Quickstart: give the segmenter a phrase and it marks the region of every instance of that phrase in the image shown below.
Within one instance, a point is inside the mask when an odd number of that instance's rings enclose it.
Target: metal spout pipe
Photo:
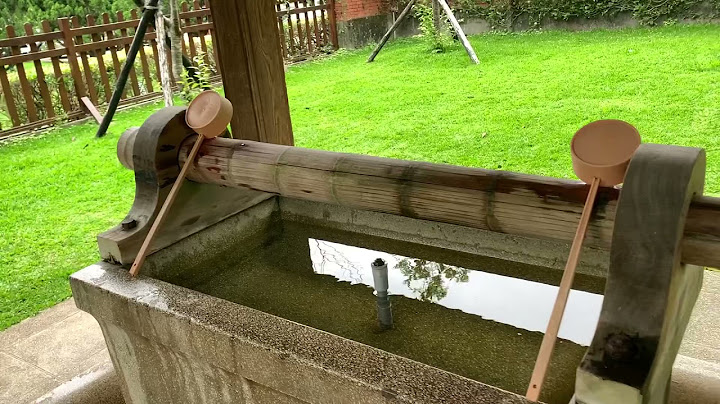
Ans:
[[[376,292],[378,319],[379,324],[382,329],[392,329],[393,327],[392,309],[388,293],[389,284],[387,263],[383,260],[379,258],[371,263],[374,286]]]

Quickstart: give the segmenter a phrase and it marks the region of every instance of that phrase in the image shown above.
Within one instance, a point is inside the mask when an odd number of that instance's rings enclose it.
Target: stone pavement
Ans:
[[[78,310],[71,299],[51,308],[0,333],[0,404],[14,404],[31,402],[50,403],[118,403],[122,400],[103,337],[98,325],[92,316]],[[673,376],[670,404],[720,404],[720,310],[714,309],[720,306],[720,272],[706,272],[702,291],[681,349],[681,356],[676,360]]]
[[[73,299],[69,299],[0,333],[0,404],[16,404],[34,401],[59,386],[81,375],[90,375],[111,368],[110,358],[99,326],[92,316],[79,310],[75,306]]]

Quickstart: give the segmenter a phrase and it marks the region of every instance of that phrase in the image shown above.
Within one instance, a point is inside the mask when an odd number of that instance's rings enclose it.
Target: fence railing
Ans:
[[[129,16],[120,11],[111,17],[107,12],[98,17],[88,15],[83,26],[77,17],[58,19],[58,30],[53,30],[49,21],[43,21],[36,27],[29,23],[24,26],[24,36],[17,35],[13,26],[6,27],[7,39],[0,39],[0,138],[41,127],[52,125],[59,120],[77,119],[87,115],[80,97],[88,97],[94,105],[99,106],[108,103],[139,21],[137,10],[131,10]],[[286,60],[295,61],[337,48],[337,36],[334,23],[333,0],[307,0],[290,2],[277,0],[276,5],[281,50]],[[183,53],[195,61],[199,56],[214,73],[218,73],[215,34],[209,8],[198,0],[191,3],[182,3],[180,15]],[[136,103],[161,96],[157,39],[155,31],[150,27],[131,71],[121,104]]]
[[[334,9],[335,0],[318,0],[290,1],[276,0],[276,6],[280,38],[283,57],[287,60],[296,60],[306,58],[314,54],[338,48],[338,43]]]

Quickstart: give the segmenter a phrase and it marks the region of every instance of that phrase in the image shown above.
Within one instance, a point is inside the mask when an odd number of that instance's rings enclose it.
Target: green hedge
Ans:
[[[520,19],[526,20],[529,28],[542,28],[542,23],[547,20],[564,21],[575,19],[590,19],[611,18],[620,14],[628,14],[642,25],[655,25],[661,23],[672,23],[680,19],[710,19],[720,17],[720,0],[490,0],[486,2],[478,2],[478,0],[456,0],[453,5],[463,15],[471,17],[480,17],[486,19],[494,29],[508,29],[512,27],[514,22]]]

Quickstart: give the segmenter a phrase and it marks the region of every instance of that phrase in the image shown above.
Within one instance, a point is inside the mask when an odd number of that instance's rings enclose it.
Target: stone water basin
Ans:
[[[150,256],[142,275],[164,285],[157,291],[140,290],[145,296],[154,295],[150,304],[171,312],[186,310],[187,303],[179,303],[177,298],[162,297],[173,287],[173,295],[188,290],[215,301],[252,309],[362,344],[518,395],[524,395],[554,300],[559,270],[370,234],[336,226],[322,226],[322,221],[306,220],[296,215],[284,214],[277,201],[267,201],[265,207],[258,206]],[[573,395],[576,369],[593,334],[602,301],[602,278],[581,275],[578,279],[583,291],[573,291],[542,396],[543,402],[567,404]],[[118,340],[142,341],[157,338],[163,331],[121,331],[112,316],[93,312],[90,294],[83,292],[91,281],[81,272],[72,279],[78,305],[94,314],[102,327],[116,366],[126,382],[126,390],[142,390],[146,394],[152,389],[139,380],[134,388],[126,374],[134,366],[143,367],[140,360],[120,360],[128,352],[118,348]],[[394,329],[383,331],[378,327],[370,264],[376,257],[388,261]],[[159,336],[166,341],[139,348],[140,342],[126,343],[136,350],[173,350],[178,337]],[[230,324],[233,317],[220,311],[200,316]],[[369,372],[386,367],[385,363],[374,363],[369,355],[363,366]],[[524,402],[524,398],[510,394],[507,402]],[[97,281],[100,288],[112,282]]]

